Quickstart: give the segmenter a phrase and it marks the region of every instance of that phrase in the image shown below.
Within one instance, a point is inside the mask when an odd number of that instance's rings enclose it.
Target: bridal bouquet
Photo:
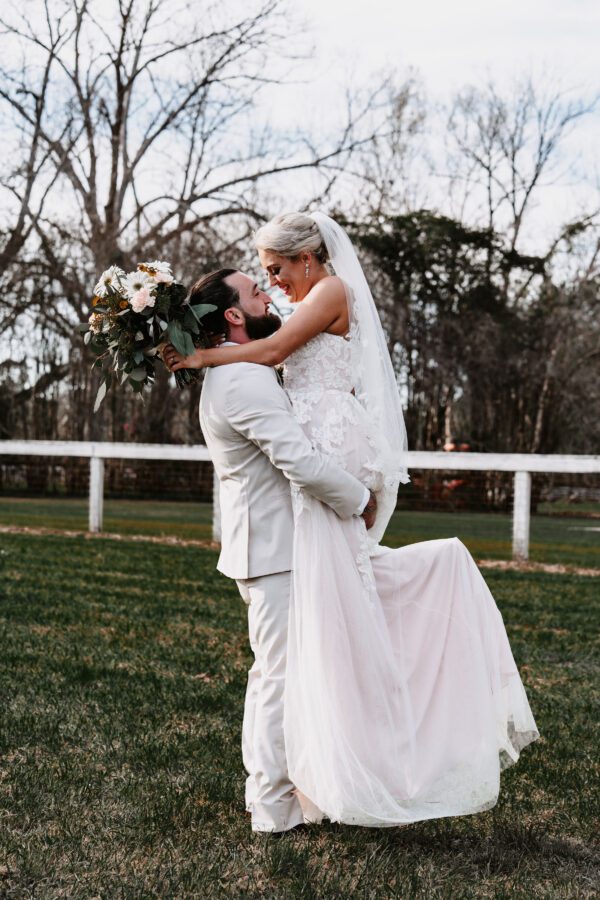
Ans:
[[[181,355],[189,355],[198,346],[209,346],[210,340],[201,322],[203,316],[217,308],[207,304],[190,305],[186,300],[187,290],[181,283],[175,281],[169,263],[157,260],[138,264],[136,271],[127,274],[115,265],[103,272],[94,289],[91,312],[88,322],[79,326],[85,342],[96,355],[94,366],[103,370],[103,377],[95,400],[94,413],[98,410],[114,377],[119,378],[121,384],[128,382],[133,390],[141,395],[145,386],[154,382],[156,362],[164,346],[170,342]],[[176,381],[180,388],[197,380],[200,372],[182,368],[175,373]]]

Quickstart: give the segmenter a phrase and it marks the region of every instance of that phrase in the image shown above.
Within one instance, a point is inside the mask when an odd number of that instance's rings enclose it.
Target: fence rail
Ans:
[[[403,458],[410,470],[497,471],[514,473],[513,531],[512,538],[513,558],[525,560],[529,554],[529,543],[532,473],[562,473],[577,474],[600,473],[600,456],[571,455],[512,454],[429,451],[408,451]],[[102,531],[104,486],[104,459],[135,459],[207,462],[211,458],[205,445],[185,445],[96,442],[30,441],[18,440],[14,441],[0,441],[0,457],[14,455],[52,457],[81,457],[90,459],[89,500],[89,532]],[[221,530],[218,496],[218,480],[213,477],[213,539],[219,542]]]

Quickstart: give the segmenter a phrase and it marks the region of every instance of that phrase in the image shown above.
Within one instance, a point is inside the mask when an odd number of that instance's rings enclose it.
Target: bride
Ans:
[[[395,506],[398,485],[409,481],[405,465],[406,435],[395,377],[376,308],[357,256],[345,231],[324,213],[279,215],[256,232],[256,247],[271,284],[281,289],[297,309],[271,338],[195,352],[171,368],[250,362],[272,366],[284,362],[284,383],[296,416],[313,444],[331,456],[375,493],[378,503],[376,523],[368,533],[360,517],[342,521],[332,510],[302,490],[292,487],[295,526],[292,600],[289,623],[284,725],[289,775],[298,790],[307,820],[323,819],[363,826],[386,826],[477,812],[492,807],[498,798],[501,769],[517,761],[521,749],[539,736],[510,648],[501,614],[471,555],[457,538],[427,541],[391,550],[379,544]]]

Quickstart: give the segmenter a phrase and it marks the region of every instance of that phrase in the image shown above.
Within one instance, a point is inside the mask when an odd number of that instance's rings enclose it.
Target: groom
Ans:
[[[249,637],[255,660],[248,677],[242,736],[243,761],[248,774],[246,785],[246,808],[251,812],[253,832],[279,832],[288,830],[303,822],[303,813],[287,771],[283,729],[283,700],[292,560],[293,524],[290,481],[330,506],[342,519],[361,514],[369,528],[374,523],[375,499],[362,484],[312,447],[297,421],[289,401],[272,368],[247,362],[214,367],[206,372],[200,403],[200,423],[220,484],[222,547],[217,569],[235,581],[248,608]],[[200,279],[191,290],[189,302],[213,304],[217,309],[203,318],[203,325],[216,336],[225,336],[226,342],[239,344],[269,336],[281,326],[279,317],[269,312],[270,297],[247,276],[233,269],[221,269]],[[169,368],[183,359],[170,344],[162,355]]]

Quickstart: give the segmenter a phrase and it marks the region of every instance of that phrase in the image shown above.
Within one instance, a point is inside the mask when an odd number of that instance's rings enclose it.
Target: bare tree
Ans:
[[[303,170],[322,170],[325,188],[353,150],[368,138],[358,116],[332,142],[315,145],[299,134],[293,139],[251,119],[254,100],[267,83],[279,80],[291,63],[280,54],[288,12],[279,0],[257,0],[239,7],[237,19],[229,7],[207,2],[194,7],[169,0],[37,0],[24,11],[15,3],[1,18],[4,66],[0,69],[0,108],[18,138],[17,158],[0,183],[12,200],[4,244],[4,281],[0,304],[0,327],[13,334],[49,329],[69,343],[73,323],[85,317],[94,275],[113,262],[126,267],[144,258],[167,253],[184,279],[205,262],[215,264],[248,233],[250,221],[261,218],[258,188],[269,178]],[[64,360],[57,359],[53,367],[56,379],[64,378]],[[79,366],[80,348],[74,344],[69,355]]]
[[[510,249],[517,248],[527,216],[535,203],[537,192],[567,174],[559,152],[565,140],[581,118],[589,114],[595,108],[596,102],[573,98],[563,91],[545,92],[536,85],[530,77],[516,83],[505,95],[491,81],[483,88],[467,88],[458,94],[451,108],[447,127],[455,149],[450,151],[452,189],[463,196],[462,210],[467,213],[466,206],[479,206],[490,229],[505,231]]]
[[[427,180],[426,175],[424,134],[428,111],[425,95],[417,77],[410,73],[403,79],[394,70],[379,75],[362,107],[376,112],[377,120],[372,125],[373,139],[357,148],[344,172],[345,178],[337,185],[345,192],[339,196],[338,205],[354,220],[370,216],[387,215],[423,207],[427,202]]]

